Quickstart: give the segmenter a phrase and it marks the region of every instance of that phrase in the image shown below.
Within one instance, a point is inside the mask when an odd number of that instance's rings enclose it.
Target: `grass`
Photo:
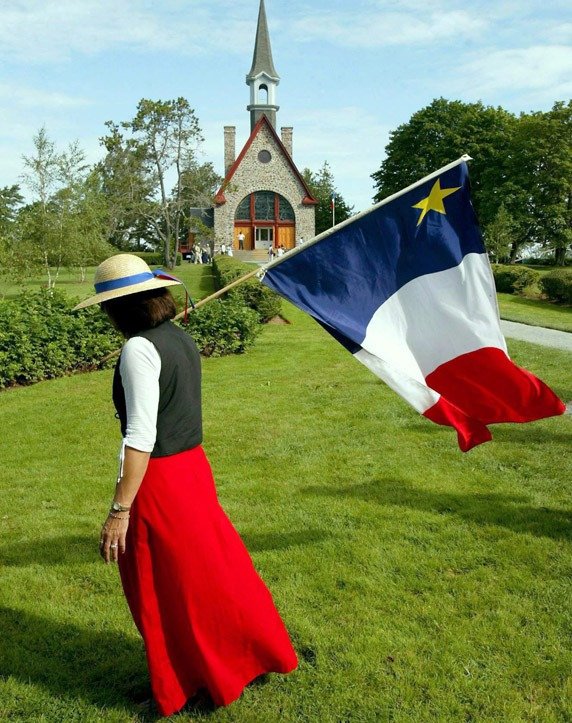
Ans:
[[[238,723],[480,721],[564,721],[572,719],[572,546],[570,416],[524,425],[497,425],[493,441],[464,455],[457,450],[454,432],[422,419],[301,313],[286,306],[291,325],[269,325],[249,355],[204,360],[205,446],[214,468],[221,502],[245,541],[290,630],[300,658],[299,670],[287,677],[271,676],[266,684],[249,687],[235,704],[210,714],[178,715],[173,721],[203,720]],[[110,399],[110,370],[47,382],[3,393],[0,398],[3,444],[0,489],[2,584],[0,590],[0,720],[39,721],[141,721],[127,694],[130,688],[145,686],[146,672],[143,650],[123,599],[116,569],[102,565],[97,556],[98,532],[112,494],[119,434]],[[521,342],[508,342],[514,360],[542,377],[565,400],[572,399],[571,355]]]
[[[207,295],[212,289],[212,275],[210,266],[194,265],[183,262],[180,266],[176,267],[173,274],[185,282],[193,298],[201,298]],[[56,287],[71,296],[82,299],[94,294],[93,282],[95,267],[91,267],[86,270],[85,280],[81,281],[79,269],[65,269],[60,272]],[[26,290],[33,290],[46,286],[46,276],[39,275],[13,284],[5,275],[0,281],[0,298],[12,298]]]
[[[532,325],[555,329],[572,333],[572,307],[559,305],[538,299],[532,299],[515,295],[501,293],[497,294],[501,319]]]

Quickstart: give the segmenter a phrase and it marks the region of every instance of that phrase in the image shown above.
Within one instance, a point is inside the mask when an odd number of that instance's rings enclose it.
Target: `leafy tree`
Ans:
[[[108,153],[101,167],[105,187],[110,194],[110,201],[114,210],[116,229],[125,233],[140,224],[151,231],[152,237],[161,247],[166,264],[170,267],[174,266],[180,240],[185,208],[184,174],[196,164],[196,153],[199,143],[203,140],[197,117],[186,99],[180,98],[170,101],[155,101],[144,99],[140,101],[134,118],[118,125],[110,121],[106,124],[110,134],[100,139]],[[174,189],[169,193],[168,185],[174,177]]]
[[[515,225],[512,217],[507,210],[504,204],[501,205],[493,221],[486,226],[484,230],[484,238],[486,248],[491,260],[497,263],[501,263],[508,260],[514,239],[515,231]]]
[[[16,219],[18,207],[22,205],[24,199],[20,192],[20,187],[16,185],[0,187],[0,238],[6,238],[12,229]]]
[[[553,249],[556,263],[564,263],[565,254],[572,241],[572,102],[555,104],[550,112],[522,114],[518,118],[501,108],[486,107],[481,103],[466,103],[439,98],[413,115],[411,119],[393,132],[386,150],[387,156],[373,176],[377,186],[376,202],[466,153],[472,156],[471,178],[475,208],[484,228],[498,229],[499,222],[506,222],[508,216],[498,215],[502,204],[511,220],[511,244],[509,260],[515,261],[521,248],[528,244],[537,243]]]
[[[521,246],[530,243],[536,243],[553,250],[555,263],[562,266],[565,262],[565,256],[572,242],[572,100],[566,104],[558,102],[547,113],[537,112],[521,115],[516,125],[508,147],[507,177],[503,189],[504,201],[515,222],[517,232],[511,250],[511,260],[515,259]]]
[[[109,253],[109,246],[104,242],[103,232],[105,219],[102,199],[85,159],[85,155],[77,143],[70,144],[66,152],[58,152],[43,127],[34,138],[35,154],[24,157],[25,172],[23,178],[35,198],[18,214],[18,233],[10,249],[12,262],[25,274],[41,264],[46,272],[48,288],[54,287],[62,266],[83,266],[96,262]]]
[[[107,150],[105,158],[97,165],[95,170],[99,177],[102,193],[106,200],[108,221],[107,238],[112,245],[124,251],[143,250],[151,246],[156,249],[162,242],[154,230],[155,218],[152,179],[147,176],[143,151],[133,148],[131,143],[126,142],[117,125],[107,122],[109,134],[100,140]]]
[[[466,153],[474,159],[471,163],[471,180],[475,209],[483,225],[493,222],[502,200],[502,187],[507,175],[508,158],[506,148],[518,119],[504,109],[484,106],[481,102],[467,103],[440,98],[434,100],[430,105],[415,113],[408,122],[400,126],[390,134],[390,141],[386,148],[386,157],[377,171],[372,175],[377,191],[374,200],[379,201],[438,169]]]
[[[316,173],[307,168],[303,170],[302,175],[312,194],[318,202],[315,208],[316,235],[332,227],[333,218],[332,209],[332,197],[335,193],[335,220],[336,224],[345,220],[352,215],[353,206],[349,206],[336,188],[333,175],[328,162],[324,161],[323,167]]]
[[[212,255],[214,252],[214,230],[206,226],[204,222],[195,215],[190,215],[190,209],[205,208],[212,208],[214,196],[223,179],[214,169],[213,164],[209,162],[201,164],[195,161],[190,164],[182,173],[181,186],[181,196],[183,200],[183,220],[180,231],[180,239],[188,239],[190,233],[194,233],[199,241],[208,243]]]

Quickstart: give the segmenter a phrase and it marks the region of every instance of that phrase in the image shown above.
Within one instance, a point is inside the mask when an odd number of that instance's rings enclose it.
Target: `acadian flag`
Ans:
[[[464,451],[493,438],[486,425],[501,422],[526,422],[564,413],[566,407],[542,381],[510,361],[500,325],[493,277],[470,198],[466,156],[314,239],[267,266],[262,282],[311,315],[361,362],[429,420],[456,428],[460,448]]]

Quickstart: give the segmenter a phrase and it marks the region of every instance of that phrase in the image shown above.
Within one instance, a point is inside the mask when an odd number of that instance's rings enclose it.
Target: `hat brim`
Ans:
[[[75,311],[89,306],[125,296],[150,290],[176,285],[181,285],[181,281],[156,278],[150,280],[135,284],[112,290],[99,293],[77,304],[73,309]]]

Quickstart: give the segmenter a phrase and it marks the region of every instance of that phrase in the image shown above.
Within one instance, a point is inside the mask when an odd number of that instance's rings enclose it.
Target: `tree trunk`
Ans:
[[[565,266],[565,261],[566,251],[565,247],[558,247],[554,249],[554,258],[556,266]]]

